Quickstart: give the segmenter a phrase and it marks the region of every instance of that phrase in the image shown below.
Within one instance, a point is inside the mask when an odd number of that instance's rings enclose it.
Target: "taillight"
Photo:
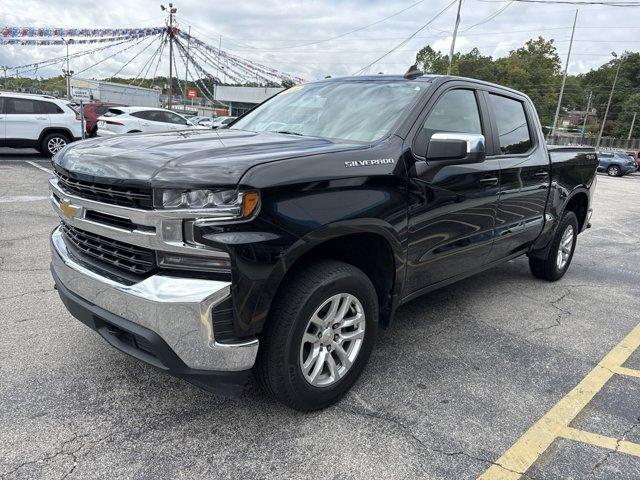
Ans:
[[[73,112],[75,112],[75,116],[76,120],[81,120],[81,117],[80,112],[76,111]]]

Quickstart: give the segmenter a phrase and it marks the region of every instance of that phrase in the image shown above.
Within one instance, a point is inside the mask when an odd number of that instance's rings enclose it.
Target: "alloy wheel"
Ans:
[[[572,225],[568,225],[562,236],[559,246],[556,261],[557,269],[562,270],[567,265],[569,258],[571,254],[574,241],[574,230]]]
[[[65,146],[67,145],[67,142],[64,138],[60,137],[52,137],[47,143],[47,147],[50,153],[55,154]]]
[[[300,347],[300,367],[307,382],[316,387],[325,387],[333,385],[347,373],[355,362],[363,343],[366,323],[364,310],[361,302],[353,295],[346,293],[340,293],[325,300],[316,310],[308,322],[303,335]]]

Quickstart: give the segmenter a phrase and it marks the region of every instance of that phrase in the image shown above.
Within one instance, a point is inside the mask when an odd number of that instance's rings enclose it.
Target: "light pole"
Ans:
[[[64,42],[65,42],[66,46],[66,69],[63,68],[62,71],[66,79],[67,100],[71,100],[71,94],[70,79],[74,72],[70,70],[69,57],[69,41],[61,37]]]
[[[601,141],[606,122],[612,99],[617,81],[622,63],[624,59],[624,56],[621,56],[618,63],[612,86],[607,105],[605,111],[604,116],[597,140],[596,147],[597,149],[600,145]],[[617,54],[614,52],[611,53],[614,58],[618,58]]]
[[[636,119],[637,113],[635,111],[632,119],[631,125],[628,136],[627,140],[631,140],[632,135]]]
[[[168,98],[167,107],[171,110],[172,102],[172,91],[173,69],[173,48],[174,26],[173,28],[174,16],[177,12],[177,8],[173,7],[173,3],[169,3],[168,8],[161,4],[161,10],[169,12],[168,28],[169,42],[169,71],[168,94]]]

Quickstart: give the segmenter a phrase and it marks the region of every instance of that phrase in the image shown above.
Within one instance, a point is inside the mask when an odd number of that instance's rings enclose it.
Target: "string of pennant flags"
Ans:
[[[121,42],[127,42],[137,39],[157,35],[163,43],[170,37],[179,45],[179,38],[188,43],[200,57],[203,62],[211,66],[219,66],[223,63],[225,75],[236,82],[257,81],[258,83],[265,84],[287,80],[296,83],[303,83],[304,79],[234,55],[206,43],[175,27],[117,28],[48,28],[6,26],[0,29],[0,45],[13,45],[36,46],[94,44]],[[189,56],[189,60],[195,65],[202,75],[216,83],[220,83],[219,79],[210,74],[186,49],[182,48],[182,53],[185,58]],[[38,62],[30,66],[38,67],[42,62]],[[22,67],[11,67],[10,70],[14,70]]]
[[[0,45],[23,45],[32,46],[49,45],[84,44],[94,44],[112,42],[123,40],[131,40],[146,37],[153,34],[135,34],[133,35],[127,35],[111,37],[93,38],[83,38],[77,39],[71,38],[67,40],[61,39],[54,39],[50,38],[46,39],[22,38],[0,38]]]
[[[6,38],[35,37],[41,38],[46,37],[105,37],[144,36],[157,34],[166,29],[166,27],[134,28],[102,29],[70,28],[47,28],[25,27],[17,27],[5,26],[0,32],[0,36]]]

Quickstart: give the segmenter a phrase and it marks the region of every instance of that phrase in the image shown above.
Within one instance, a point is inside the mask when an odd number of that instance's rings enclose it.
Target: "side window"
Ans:
[[[496,120],[498,130],[500,150],[502,154],[513,154],[526,153],[532,146],[532,142],[529,128],[523,103],[517,100],[494,94],[490,94],[492,110]]]
[[[40,114],[39,104],[40,102],[34,100],[21,98],[7,98],[8,103],[7,114]]]
[[[146,120],[150,120],[150,119],[148,115],[149,112],[145,111],[137,111],[139,112],[134,112],[130,114],[131,116]]]
[[[40,103],[40,113],[47,114],[59,114],[64,113],[62,109],[57,105],[55,103],[49,102],[37,102]]]
[[[6,113],[5,110],[5,99],[0,97],[0,114],[2,114]]]
[[[164,113],[165,121],[169,123],[185,125],[185,120],[180,116],[171,112],[162,112]]]
[[[431,131],[431,133],[440,132],[449,132],[481,134],[482,132],[479,111],[474,91],[461,89],[447,92],[440,98],[429,114],[425,122],[424,129]]]
[[[433,134],[439,132],[448,132],[478,134],[482,134],[482,129],[479,110],[474,90],[458,89],[446,92],[437,102],[426,118],[423,128],[417,135],[414,144],[414,150],[415,154],[422,157],[426,155],[428,144]]]

